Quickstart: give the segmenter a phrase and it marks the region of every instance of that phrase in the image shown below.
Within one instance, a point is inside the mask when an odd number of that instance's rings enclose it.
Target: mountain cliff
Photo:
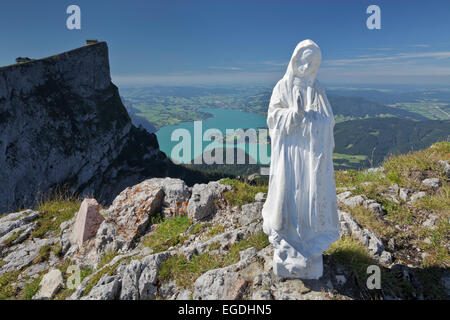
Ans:
[[[147,177],[176,176],[184,177],[187,181],[204,178],[175,165],[159,149],[156,136],[132,125],[130,118],[122,103],[117,87],[111,82],[107,43],[99,42],[50,57],[0,68],[0,212],[20,206],[27,205],[36,200],[38,194],[44,194],[55,188],[65,185],[70,191],[85,194],[95,195],[104,202],[109,202],[124,188],[138,182]]]

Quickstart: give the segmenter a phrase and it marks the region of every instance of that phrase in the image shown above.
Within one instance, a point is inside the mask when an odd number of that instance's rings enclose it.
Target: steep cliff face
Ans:
[[[67,185],[71,190],[83,194],[95,195],[101,200],[108,202],[125,187],[132,185],[148,177],[157,176],[184,176],[184,168],[180,168],[171,163],[160,150],[155,136],[133,126],[120,98],[117,87],[111,82],[107,44],[103,42],[80,48],[47,58],[0,68],[0,213],[23,205],[27,205],[36,200],[38,193],[45,193],[57,186]]]

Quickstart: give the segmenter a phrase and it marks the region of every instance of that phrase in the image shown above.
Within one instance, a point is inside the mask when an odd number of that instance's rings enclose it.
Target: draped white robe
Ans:
[[[301,274],[302,268],[306,268],[312,258],[319,255],[322,264],[321,254],[329,248],[330,244],[339,238],[339,227],[332,155],[334,144],[333,130],[335,122],[331,107],[320,83],[316,80],[313,85],[314,91],[311,108],[305,108],[302,96],[294,85],[292,79],[294,64],[291,59],[287,74],[275,85],[270,102],[267,120],[272,148],[268,196],[262,211],[264,221],[263,228],[275,248],[274,262],[278,261],[295,276],[296,271]]]

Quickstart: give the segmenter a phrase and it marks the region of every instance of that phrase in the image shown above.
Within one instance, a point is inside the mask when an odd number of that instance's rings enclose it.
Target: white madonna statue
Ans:
[[[317,44],[311,40],[304,40],[298,44],[294,51],[285,75],[275,86],[271,97],[267,118],[272,148],[268,196],[262,211],[264,221],[263,228],[274,248],[273,269],[275,274],[284,278],[318,279],[322,276],[323,270],[322,252],[327,250],[332,242],[339,238],[339,227],[332,155],[334,144],[333,128],[335,122],[332,110],[323,88],[316,79],[321,60],[321,53]]]

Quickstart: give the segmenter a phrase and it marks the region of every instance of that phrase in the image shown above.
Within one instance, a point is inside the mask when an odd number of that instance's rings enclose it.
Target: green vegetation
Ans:
[[[333,153],[333,160],[335,169],[349,169],[362,168],[367,162],[368,156],[364,155],[349,155],[345,154]]]
[[[50,255],[51,249],[52,249],[50,245],[45,245],[40,248],[38,256],[33,260],[33,263],[36,264],[42,262],[47,261]]]
[[[432,147],[416,152],[410,152],[404,155],[392,156],[387,159],[383,164],[383,166],[386,170],[386,174],[392,181],[397,183],[401,186],[420,188],[420,181],[423,177],[421,173],[431,171],[437,173],[438,177],[444,178],[444,172],[442,167],[440,167],[438,161],[441,160],[450,159],[450,142],[437,142]]]
[[[116,251],[110,250],[112,251],[105,252],[102,257],[99,263],[97,268],[99,269],[111,262],[118,254],[118,252]]]
[[[17,292],[16,288],[12,286],[12,283],[17,280],[17,278],[20,273],[20,271],[11,271],[13,272],[8,272],[1,275],[0,276],[0,300],[9,300],[14,298]]]
[[[217,224],[208,229],[208,230],[206,234],[207,237],[212,237],[219,234],[223,233],[225,230],[224,226],[220,224]]]
[[[65,260],[58,268],[60,269],[63,275],[63,280],[66,285],[69,278],[72,274],[68,273],[67,271],[69,267],[70,266],[74,263],[69,260]],[[54,298],[54,300],[64,300],[75,292],[76,289],[70,289],[66,286],[61,290],[60,290]],[[94,270],[91,267],[87,266],[82,266],[80,269],[80,282],[81,282],[87,277],[92,274]]]
[[[209,246],[209,250],[212,251],[220,249],[221,245],[219,241],[216,241],[212,243]]]
[[[418,121],[396,118],[371,118],[367,119],[348,121],[336,124],[334,132],[335,136],[335,152],[340,154],[361,155],[367,156],[367,162],[362,164],[367,167],[371,162],[374,167],[384,161],[384,159],[390,155],[404,154],[413,150],[418,150],[429,147],[434,142],[448,139],[450,130],[450,120],[436,120]],[[370,134],[378,131],[378,135]]]
[[[15,232],[7,239],[4,241],[4,245],[8,246],[20,236],[23,232],[23,230],[20,231],[16,232]]]
[[[376,265],[376,263],[372,258],[365,247],[357,240],[351,237],[343,237],[332,244],[326,254],[330,255],[340,263],[348,267],[352,270],[360,283],[364,287],[364,283],[367,278],[366,270],[368,266],[372,265]]]
[[[164,251],[171,247],[176,245],[181,242],[183,242],[187,239],[187,235],[184,234],[192,223],[192,221],[186,216],[179,216],[175,217],[166,219],[158,225],[155,231],[143,240],[143,246],[148,247],[153,249],[155,253]]]
[[[386,213],[383,217],[379,217],[370,210],[362,206],[351,208],[344,208],[364,227],[373,231],[386,242],[393,238],[395,242],[395,252],[397,256],[408,261],[409,257],[419,255],[416,251],[410,249],[412,244],[422,250],[422,264],[424,268],[439,267],[448,267],[450,263],[450,255],[447,246],[450,240],[450,226],[449,222],[450,214],[448,210],[450,206],[450,186],[445,175],[444,170],[437,161],[450,159],[450,142],[438,142],[427,149],[398,156],[391,156],[383,164],[384,172],[369,173],[365,171],[335,171],[336,186],[341,187],[351,187],[353,194],[365,194],[369,198],[381,203]],[[385,195],[392,183],[396,183],[402,187],[417,191],[417,190],[426,190],[428,195],[412,204],[401,201],[397,203],[385,197]],[[427,189],[420,183],[426,177],[438,177],[442,183],[442,187],[435,192]],[[424,214],[428,215],[432,214],[437,216],[435,228],[429,228],[423,225],[424,219]],[[403,231],[399,233],[395,225],[400,226]]]
[[[254,198],[257,193],[262,192],[268,193],[267,192],[268,187],[265,185],[261,185],[253,186],[241,181],[233,179],[225,178],[220,182],[225,185],[230,185],[234,188],[230,191],[227,191],[224,195],[225,199],[233,206],[237,206],[241,207],[242,205],[254,202]]]
[[[39,226],[32,232],[31,237],[34,238],[40,238],[49,232],[57,232],[61,223],[73,218],[79,209],[81,203],[79,199],[72,195],[67,195],[67,193],[59,192],[44,200],[38,205],[37,210],[42,213],[37,220]]]
[[[209,223],[200,222],[193,225],[190,231],[190,234],[197,235],[212,227],[212,224],[208,222]]]
[[[21,299],[26,300],[31,300],[34,295],[39,291],[40,287],[40,283],[42,279],[42,276],[39,276],[30,282],[26,283],[22,291],[21,295]]]
[[[239,260],[239,252],[251,247],[254,247],[258,250],[260,250],[269,244],[267,237],[261,230],[260,232],[247,238],[233,244],[226,255],[213,255],[208,252],[198,255],[194,255],[190,261],[184,256],[180,254],[169,257],[166,261],[161,264],[159,274],[160,280],[175,280],[179,287],[192,288],[196,279],[208,270],[225,267],[229,265],[237,263]],[[210,245],[210,250],[218,249],[216,242]]]
[[[351,237],[344,237],[332,244],[326,254],[330,255],[337,262],[347,267],[352,271],[358,285],[362,290],[361,292],[362,298],[375,299],[379,299],[381,296],[379,290],[368,290],[366,284],[367,276],[367,268],[372,265],[378,265],[381,271],[381,280],[383,293],[393,295],[391,294],[402,296],[406,293],[410,293],[413,289],[410,283],[406,282],[401,278],[396,277],[390,270],[382,267],[374,260],[372,258],[365,247],[357,240]]]
[[[61,242],[59,242],[53,246],[52,251],[55,256],[60,256],[62,253],[62,246]]]
[[[116,270],[119,265],[122,261],[118,261],[118,262],[111,266],[107,266],[102,269],[93,275],[91,279],[89,279],[89,280],[84,291],[82,295],[85,296],[89,294],[94,287],[104,275],[106,275],[111,276],[116,274]]]
[[[434,120],[442,120],[449,119],[450,115],[450,110],[448,102],[442,102],[437,99],[420,99],[422,100],[411,102],[397,102],[388,106],[394,107],[401,110],[406,110],[422,116],[429,119]]]

